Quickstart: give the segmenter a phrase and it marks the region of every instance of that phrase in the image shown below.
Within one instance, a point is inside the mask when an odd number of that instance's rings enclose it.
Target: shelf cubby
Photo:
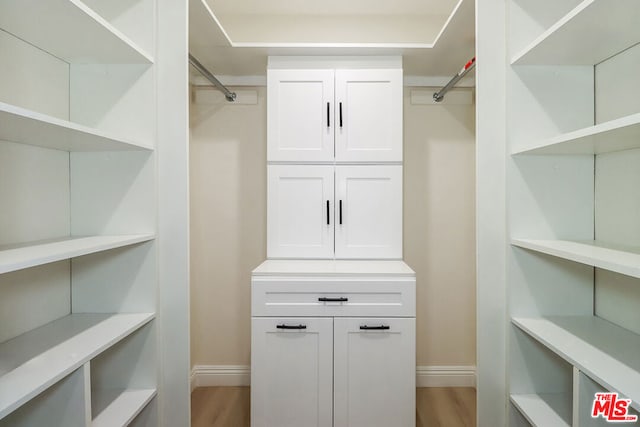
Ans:
[[[577,407],[574,416],[574,425],[582,427],[606,427],[612,424],[602,417],[592,418],[592,409],[596,393],[609,392],[611,391],[596,382],[583,372],[577,371],[576,375],[577,377],[575,383],[577,387],[577,393],[576,397]],[[629,407],[628,415],[638,415],[638,411]],[[625,398],[621,394],[618,398]]]
[[[620,52],[640,40],[640,28],[637,24],[637,17],[640,10],[640,4],[635,0],[620,0],[613,2],[605,0],[584,0],[545,31],[527,46],[512,57],[511,65],[595,65]]]
[[[529,424],[542,427],[562,427],[571,425],[572,409],[572,367],[565,361],[535,339],[512,326],[510,346],[512,353],[511,367],[512,375],[510,385],[510,401]]]
[[[96,392],[92,392],[92,398],[97,408],[103,408],[100,413],[93,418],[91,425],[93,427],[113,427],[118,426],[122,427],[127,426],[138,416],[156,395],[156,389],[135,389],[131,390],[116,390]]]
[[[150,234],[135,235],[95,236],[49,240],[14,246],[8,246],[0,247],[0,274],[10,272],[80,256],[122,247],[153,240],[154,236]]]
[[[591,377],[610,390],[618,392],[633,400],[632,406],[638,410],[640,403],[640,360],[637,356],[640,352],[640,336],[596,316],[551,316],[539,318],[513,318],[512,323],[548,348],[566,361]]]
[[[0,102],[0,140],[39,146],[41,147],[66,151],[109,151],[132,150],[152,150],[151,146],[145,143],[132,141],[95,129],[16,106]]]
[[[144,408],[132,421],[128,427],[155,427],[159,425],[158,416],[158,400],[155,396]]]
[[[638,248],[595,241],[544,240],[526,239],[512,239],[512,245],[522,248],[568,260],[633,277],[640,278],[640,249]]]
[[[571,417],[572,408],[570,404],[571,400],[571,396],[567,394],[544,393],[546,394],[533,394],[511,395],[510,400],[528,422],[533,426],[546,427],[569,427],[572,425],[565,420]]]
[[[69,63],[89,63],[100,64],[139,63],[150,64],[154,62],[151,55],[138,46],[126,36],[80,0],[49,0],[45,2],[34,0],[3,2],[0,18],[0,28],[29,43]]]
[[[90,362],[91,368],[91,387],[92,427],[126,427],[137,416],[156,395],[157,382],[155,374],[156,370],[155,355],[155,331],[154,324],[150,323],[124,339],[95,358]]]
[[[0,414],[0,427],[49,427],[54,426],[77,427],[87,427],[88,413],[88,404],[86,398],[88,391],[88,365],[84,364],[74,370],[59,381],[4,418]]]
[[[128,313],[126,314],[71,314],[9,340],[0,345],[0,419],[11,413],[25,403],[58,382],[63,378],[124,338],[151,321],[154,317],[154,313]]]

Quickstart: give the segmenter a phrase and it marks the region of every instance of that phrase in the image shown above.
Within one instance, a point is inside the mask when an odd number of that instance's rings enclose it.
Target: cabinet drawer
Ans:
[[[415,278],[405,278],[390,280],[375,280],[369,279],[345,280],[283,279],[253,278],[252,283],[252,316],[369,316],[410,317],[415,316]]]

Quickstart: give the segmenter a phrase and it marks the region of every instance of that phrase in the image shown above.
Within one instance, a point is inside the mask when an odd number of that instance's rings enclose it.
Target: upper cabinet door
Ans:
[[[267,257],[272,258],[333,258],[334,240],[334,221],[333,217],[334,201],[334,167],[330,165],[268,165],[267,229]]]
[[[332,161],[334,157],[334,70],[268,70],[267,112],[268,116],[268,161]]]
[[[362,161],[370,162],[391,161],[402,161],[402,107],[402,69],[363,69],[361,70],[336,70],[335,86],[336,94],[336,121],[335,144],[336,160],[353,162]]]
[[[402,165],[363,165],[361,166],[336,166],[336,200],[335,255],[337,259],[402,259]]]

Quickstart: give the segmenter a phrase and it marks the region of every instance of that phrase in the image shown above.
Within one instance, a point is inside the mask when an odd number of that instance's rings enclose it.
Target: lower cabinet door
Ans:
[[[333,318],[257,318],[253,317],[252,322],[251,391],[251,427],[331,427],[333,422],[332,399],[333,377]]]
[[[415,427],[415,318],[334,318],[334,427]]]

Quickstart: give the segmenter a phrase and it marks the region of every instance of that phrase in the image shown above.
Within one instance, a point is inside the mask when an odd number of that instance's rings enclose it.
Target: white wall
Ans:
[[[596,155],[595,192],[595,238],[610,243],[634,247],[640,246],[640,225],[638,221],[638,213],[640,209],[640,196],[637,190],[640,183],[640,170],[637,165],[640,158],[640,149]],[[596,87],[596,122],[599,123],[640,112],[640,99],[632,88],[637,88],[640,83],[640,76],[638,72],[640,61],[640,45],[637,45],[597,65],[595,69]],[[595,278],[595,309],[597,315],[640,334],[640,294],[639,279],[603,270],[596,269]]]
[[[0,245],[18,245],[38,240],[58,238],[69,235],[71,225],[69,203],[70,199],[69,182],[69,153],[20,143],[0,141]],[[63,119],[68,119],[69,101],[69,67],[67,63],[5,32],[0,30],[0,50],[4,59],[9,58],[16,60],[0,60],[0,101]],[[0,275],[0,343],[68,314],[71,309],[70,278],[69,261],[60,262]]]
[[[191,188],[191,365],[250,365],[250,271],[266,258],[266,88],[249,88],[258,92],[258,102],[254,105],[234,105],[222,101],[207,105],[191,103]],[[404,247],[405,261],[417,272],[417,365],[422,366],[475,366],[475,110],[473,105],[410,105],[410,89],[405,89],[404,116],[405,154]]]

